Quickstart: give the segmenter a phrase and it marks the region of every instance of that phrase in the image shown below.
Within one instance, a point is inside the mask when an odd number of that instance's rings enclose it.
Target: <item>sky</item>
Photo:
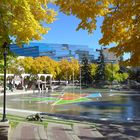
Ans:
[[[93,49],[94,52],[96,49],[100,49],[101,46],[100,46],[98,42],[99,40],[102,36],[100,27],[102,24],[102,19],[100,18],[97,19],[97,28],[94,32],[93,34],[88,34],[88,32],[84,30],[80,29],[82,30],[76,31],[79,22],[81,21],[74,16],[68,16],[60,12],[59,11],[57,18],[57,20],[53,23],[48,26],[51,28],[51,29],[48,34],[46,34],[40,42],[45,43],[54,43],[65,44],[82,45],[88,45],[88,47]],[[56,9],[54,10],[58,10],[58,7],[54,6],[51,5],[50,7]]]

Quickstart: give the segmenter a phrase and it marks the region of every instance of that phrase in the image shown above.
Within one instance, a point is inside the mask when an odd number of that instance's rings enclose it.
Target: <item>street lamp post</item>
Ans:
[[[74,92],[74,67],[73,69],[73,94]]]
[[[81,64],[80,66],[80,94],[81,92]]]
[[[7,44],[6,41],[3,45],[4,50],[3,54],[4,58],[4,90],[3,103],[3,115],[2,122],[6,122],[7,121],[6,116],[6,64],[7,50]]]
[[[113,81],[114,76],[113,71],[114,73],[113,68],[113,61],[112,59],[111,63],[112,75],[112,86],[113,88],[113,83],[114,79]]]

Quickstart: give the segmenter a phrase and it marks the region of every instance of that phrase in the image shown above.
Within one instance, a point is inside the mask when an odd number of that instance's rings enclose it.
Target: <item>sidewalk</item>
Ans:
[[[86,127],[83,129],[81,129],[84,125],[83,126],[81,125],[73,130],[72,126],[70,125],[54,123],[48,123],[48,125],[46,129],[43,125],[39,125],[30,123],[26,123],[22,122],[24,123],[19,123],[15,129],[9,133],[9,140],[94,140],[94,138],[98,139],[99,140],[103,140],[100,138],[105,138],[96,130],[95,129],[97,128],[94,128],[94,132],[91,128],[90,130],[90,126]],[[75,131],[80,131],[81,134],[75,133]],[[86,135],[84,134],[86,133]],[[89,138],[88,136],[89,134]],[[84,136],[85,135],[85,138]]]
[[[16,128],[12,131],[10,132],[9,136],[9,140],[47,140],[47,138],[46,134],[44,130],[44,126],[43,125],[39,125],[30,123],[19,123]]]
[[[89,123],[84,122],[74,123],[71,125],[59,123],[55,123],[49,122],[48,123],[47,127],[44,127],[43,125],[25,122],[22,122],[17,125],[17,127],[12,131],[10,131],[8,140],[140,140],[140,126],[130,125],[125,125],[105,124],[96,124],[96,126],[92,126],[94,125]]]
[[[49,123],[47,128],[46,131],[48,139],[49,140],[80,140],[78,136],[74,133],[71,126],[70,125],[60,124],[53,123]]]
[[[15,114],[17,115],[15,116],[28,117],[26,116],[30,115],[38,113],[42,113],[38,111],[22,110],[20,109],[6,108],[6,114],[16,115]],[[0,106],[0,112],[2,115],[3,110],[2,106],[1,108]]]
[[[95,127],[93,129],[90,125],[86,124],[77,124],[77,123],[73,125],[73,129],[76,135],[81,139],[91,139],[92,140],[94,138],[95,139],[96,138],[100,139],[104,139],[104,136],[98,131],[97,130]]]
[[[27,94],[33,93],[33,90],[26,90],[28,91],[22,90],[14,90],[13,92],[11,91],[6,91],[6,96],[14,95],[18,95]],[[3,92],[0,92],[0,96],[3,96]]]

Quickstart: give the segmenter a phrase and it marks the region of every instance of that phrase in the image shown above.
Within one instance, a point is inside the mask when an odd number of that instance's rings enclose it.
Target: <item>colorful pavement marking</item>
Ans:
[[[86,97],[89,98],[95,98],[102,97],[101,93],[91,93],[93,94],[90,94]]]
[[[44,98],[33,98],[30,100],[35,101],[48,101],[52,100],[55,101],[57,99],[53,97],[44,97],[46,98],[42,97]]]
[[[73,93],[64,93],[62,97],[61,95],[61,98],[54,103],[52,104],[55,105],[59,105],[68,104],[81,102],[85,102],[92,101],[91,97],[92,98],[95,98],[102,97],[101,93],[95,93],[87,95],[87,94]]]
[[[60,100],[54,105],[59,105],[68,104],[81,102],[85,102],[92,101],[91,99],[85,98],[82,97],[82,98],[71,100]]]
[[[63,94],[64,95],[60,97],[64,100],[73,100],[81,98],[81,94],[77,93],[67,93]]]
[[[37,98],[24,98],[25,100],[32,101],[55,101],[57,99],[54,97],[39,97]]]
[[[32,98],[31,97],[27,98],[23,98],[26,100],[28,99],[28,101],[36,101],[41,103],[42,102],[47,101],[45,102],[50,102],[51,100],[53,106],[54,105],[61,105],[75,103],[83,102],[87,102],[92,101],[92,98],[97,98],[102,97],[101,93],[84,94],[77,93],[63,93],[59,98],[57,97],[38,97],[34,98],[36,97]]]

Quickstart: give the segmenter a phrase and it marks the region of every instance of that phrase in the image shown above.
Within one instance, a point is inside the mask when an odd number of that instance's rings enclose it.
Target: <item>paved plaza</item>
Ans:
[[[8,140],[140,140],[140,134],[139,129],[140,131],[140,126],[130,125],[126,125],[106,124],[95,124],[98,126],[94,127],[87,123],[74,123],[71,127],[71,125],[62,124],[58,123],[51,123],[53,122],[48,123],[47,127],[42,126],[44,125],[30,123],[24,122],[20,123],[19,123],[15,129],[11,131],[10,131]],[[5,139],[0,139],[3,140]]]
[[[20,121],[14,128],[11,128],[0,126],[0,140],[140,140],[140,125],[135,123],[128,123],[116,124],[108,121],[103,123],[102,121],[94,121],[94,124],[89,122],[87,122],[84,120],[75,122],[73,120],[71,124],[67,124],[64,122],[68,122],[71,121],[71,117],[70,120],[66,120],[61,119],[61,123],[60,124],[59,119],[58,117],[55,121],[47,119],[45,121],[41,122]],[[53,101],[53,106],[58,105],[64,105],[74,103],[83,102],[87,102],[95,98],[99,98],[103,95],[98,92],[96,92],[88,94],[69,93],[65,92],[66,93],[60,94],[52,93],[52,97],[45,97],[43,98],[35,95],[30,97],[23,96],[21,99],[23,100],[30,101],[40,104],[40,102],[48,102]],[[23,110],[19,109],[7,108],[6,110],[7,114],[8,114],[15,116],[23,117],[24,121],[27,116],[33,114],[40,113],[42,112],[37,111]],[[18,91],[11,93],[7,93],[8,96],[12,95],[31,94],[33,93],[33,91],[29,91],[25,92],[23,91],[17,92]],[[8,136],[6,136],[7,132],[7,128],[9,131]],[[0,107],[0,113],[2,113],[2,107]],[[46,126],[43,124],[47,122]],[[0,94],[1,97],[3,95],[1,94]]]

